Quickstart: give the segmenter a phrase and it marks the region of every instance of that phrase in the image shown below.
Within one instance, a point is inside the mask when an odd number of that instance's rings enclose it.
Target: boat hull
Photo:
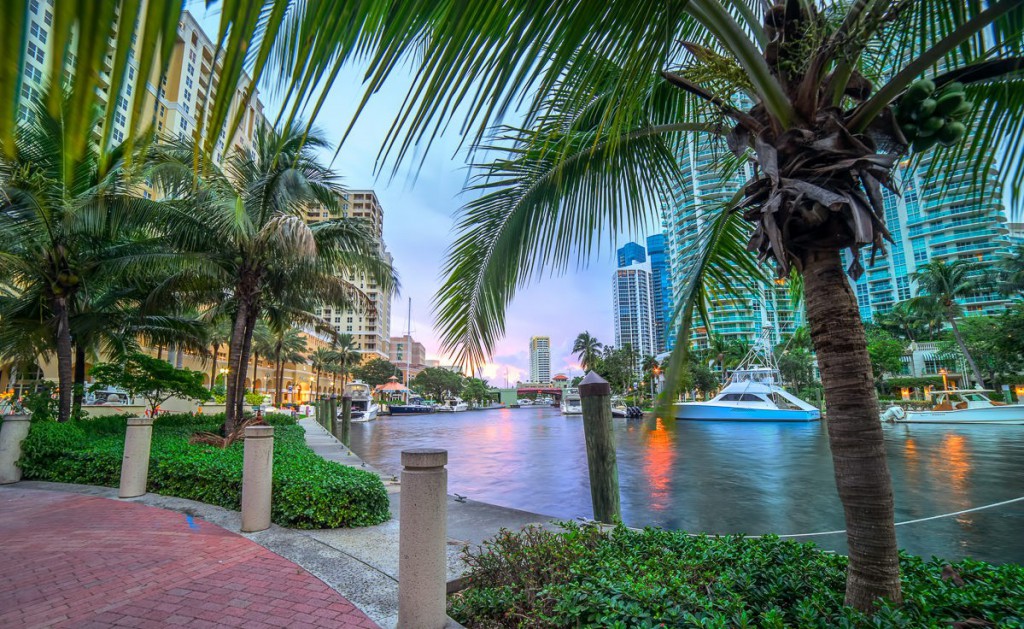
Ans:
[[[360,411],[352,410],[351,422],[363,423],[375,420],[377,418],[379,409],[375,406],[365,411]]]
[[[431,407],[411,405],[413,406],[390,406],[389,410],[392,415],[404,415],[427,414],[435,412],[435,409]]]
[[[909,411],[904,418],[895,420],[898,423],[958,424],[997,424],[1024,425],[1024,405],[1009,405],[989,408],[942,411]]]
[[[712,421],[761,422],[808,422],[820,420],[820,411],[814,410],[798,410],[759,408],[701,403],[681,403],[675,405],[677,420]]]

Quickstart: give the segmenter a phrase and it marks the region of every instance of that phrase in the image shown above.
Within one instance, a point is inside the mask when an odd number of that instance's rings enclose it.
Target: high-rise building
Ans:
[[[615,346],[620,349],[630,346],[636,353],[638,361],[647,356],[656,354],[656,339],[655,322],[652,310],[652,275],[650,262],[635,262],[629,266],[615,270],[613,276],[613,301],[615,332]]]
[[[122,141],[132,128],[145,129],[153,127],[161,136],[182,139],[195,137],[201,108],[211,106],[220,82],[221,59],[213,60],[217,48],[189,11],[184,11],[179,21],[176,40],[167,70],[162,77],[146,75],[139,66],[140,51],[133,47],[130,51],[124,86],[116,97],[117,111],[113,117],[112,139],[115,144]],[[40,98],[49,81],[54,39],[50,32],[54,17],[53,0],[33,0],[29,5],[30,30],[25,42],[22,69],[23,79],[19,104],[19,118],[26,121],[31,115],[30,103]],[[246,106],[239,129],[232,138],[231,149],[250,150],[256,130],[264,119],[263,106],[257,89],[249,101],[245,103],[245,94],[251,85],[249,76],[243,73],[238,85],[232,86],[235,92],[227,119],[229,123],[234,120],[241,107]],[[138,88],[147,90],[141,111],[145,118],[137,124],[132,121],[132,104]],[[110,98],[109,73],[101,73],[97,92],[104,107]],[[226,133],[222,130],[213,155],[215,162],[221,162],[231,151],[225,149]],[[68,52],[68,66],[74,68],[74,55]],[[149,187],[143,191],[143,196],[152,196],[153,190]],[[140,25],[148,4],[143,2]]]
[[[534,383],[545,383],[550,382],[551,378],[550,367],[550,337],[544,336],[533,336],[530,341],[530,381]]]
[[[426,351],[424,345],[406,336],[390,337],[389,361],[397,366],[403,373],[403,381],[409,381],[426,368]]]
[[[626,267],[636,262],[646,262],[646,254],[643,246],[635,242],[629,242],[617,250],[617,267],[622,268]]]
[[[719,216],[723,206],[746,182],[752,173],[749,165],[744,165],[724,182],[715,165],[725,147],[713,142],[706,134],[688,134],[679,146],[679,164],[683,175],[671,202],[663,205],[662,218],[671,278],[672,309],[685,291],[695,264],[703,248],[708,226]],[[708,312],[712,330],[707,330],[698,319],[694,318],[690,342],[705,345],[709,334],[717,334],[727,339],[751,342],[759,338],[765,326],[773,329],[772,340],[775,344],[793,331],[801,319],[800,313],[792,308],[787,285],[764,286],[757,289],[744,289],[742,283],[732,282],[733,287],[740,291],[739,295],[731,295],[720,287],[713,287]]]
[[[654,351],[656,355],[672,350],[674,346],[675,336],[672,324],[673,315],[672,282],[670,263],[664,234],[655,234],[647,238],[647,250],[651,271],[651,282],[652,314],[654,326]]]
[[[899,197],[883,187],[885,218],[894,242],[888,244],[885,254],[878,255],[872,265],[868,248],[861,254],[865,272],[853,283],[862,319],[871,321],[875,315],[889,311],[897,303],[916,296],[918,291],[914,276],[917,270],[932,260],[979,262],[979,274],[993,267],[999,259],[1008,254],[1013,242],[1000,198],[1001,193],[996,172],[987,172],[984,186],[972,185],[972,173],[963,168],[941,173],[941,177],[927,177],[928,161],[924,162],[916,172],[898,170],[898,186],[902,193]],[[966,315],[992,314],[1005,309],[1008,299],[989,288],[979,290],[962,302]],[[844,261],[851,262],[848,254],[844,252]]]
[[[354,308],[326,307],[317,310],[316,314],[332,325],[337,332],[352,335],[358,351],[366,357],[377,357],[387,359],[389,355],[391,294],[383,290],[370,278],[362,274],[350,272],[346,279],[351,282],[366,295],[370,303],[369,309]],[[383,239],[383,209],[374,190],[351,190],[342,195],[342,215],[365,221],[378,242],[381,257],[389,263],[393,260]],[[323,208],[314,208],[307,211],[307,220],[314,222],[331,218]]]

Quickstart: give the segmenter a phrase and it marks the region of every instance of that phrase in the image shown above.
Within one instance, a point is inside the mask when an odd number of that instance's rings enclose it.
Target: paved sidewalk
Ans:
[[[298,565],[233,532],[187,514],[94,496],[12,487],[0,491],[0,627],[160,627],[183,625],[194,628],[228,626],[251,628],[278,627],[338,627],[369,628],[378,626],[341,595]]]

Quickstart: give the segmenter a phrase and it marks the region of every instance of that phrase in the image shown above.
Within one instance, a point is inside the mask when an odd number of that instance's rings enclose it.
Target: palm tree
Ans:
[[[954,337],[972,373],[973,380],[980,386],[984,388],[985,382],[977,365],[960,333],[956,320],[963,315],[963,310],[958,300],[967,298],[977,293],[979,285],[979,280],[976,275],[978,267],[970,261],[958,260],[951,263],[936,259],[919,268],[914,277],[918,285],[919,295],[911,300],[912,307],[919,311],[938,313],[950,326]]]
[[[218,317],[207,324],[207,340],[210,346],[212,359],[211,376],[211,389],[216,386],[217,369],[219,353],[222,346],[226,344],[230,339],[230,320],[224,317]]]
[[[722,167],[753,161],[754,177],[709,221],[687,285],[677,298],[682,340],[710,282],[760,273],[745,247],[775,266],[781,278],[795,271],[803,280],[807,318],[822,374],[837,488],[845,510],[849,558],[846,603],[870,613],[879,597],[901,600],[892,493],[863,327],[840,253],[849,251],[851,275],[860,275],[859,251],[866,245],[881,250],[886,237],[882,187],[895,187],[894,172],[907,157],[915,165],[941,140],[930,166],[937,172],[965,162],[970,173],[985,173],[1020,130],[1024,93],[1019,87],[1020,55],[1019,0],[961,3],[824,0],[818,3],[790,1],[771,6],[739,0],[694,0],[677,3],[611,0],[595,4],[509,1],[500,10],[468,14],[455,0],[441,0],[420,8],[406,3],[390,26],[402,37],[383,37],[370,60],[368,94],[380,88],[399,54],[416,49],[416,80],[383,149],[385,158],[400,160],[450,121],[457,111],[490,162],[479,164],[473,190],[481,195],[466,206],[445,269],[448,278],[436,298],[443,347],[471,366],[484,363],[505,326],[505,310],[518,289],[548,266],[561,271],[589,255],[596,240],[642,223],[678,183],[677,147],[689,134],[700,133],[731,154]],[[492,127],[515,103],[524,122],[521,127]],[[1024,163],[1009,158],[1001,175],[1016,182]],[[685,364],[686,343],[681,343],[669,367],[674,374]],[[959,145],[970,126],[971,143]]]
[[[344,333],[337,335],[332,345],[338,369],[336,373],[342,377],[341,390],[345,390],[344,389],[349,371],[349,366],[361,360],[362,356],[357,350],[358,346],[352,335]]]
[[[999,291],[1008,296],[1018,297],[1024,294],[1024,244],[1016,244],[1013,249],[1010,255],[999,262]]]
[[[49,345],[56,357],[59,389],[58,421],[66,421],[71,417],[74,379],[73,358],[75,343],[72,326],[78,305],[112,273],[112,268],[138,253],[131,247],[119,248],[153,216],[153,202],[132,194],[138,179],[124,166],[128,156],[125,144],[112,148],[102,160],[94,136],[88,135],[79,159],[69,163],[64,157],[76,140],[67,128],[71,106],[57,91],[57,114],[51,117],[47,109],[37,106],[28,122],[18,127],[9,156],[0,161],[0,274],[15,291],[0,304],[0,319],[13,322],[28,315],[43,323]],[[80,371],[84,382],[85,342],[78,344]],[[91,108],[88,120],[97,123],[97,112]]]
[[[258,129],[252,152],[234,152],[221,170],[209,164],[197,174],[193,165],[208,163],[202,150],[190,142],[157,146],[149,161],[152,180],[167,196],[167,230],[170,247],[197,262],[178,274],[177,281],[165,283],[169,290],[192,291],[196,302],[220,300],[226,287],[230,290],[233,324],[229,347],[225,430],[231,430],[242,411],[245,369],[252,352],[253,333],[261,314],[281,293],[286,277],[292,284],[317,287],[317,298],[334,304],[355,300],[362,292],[342,277],[342,271],[364,274],[387,292],[396,284],[390,264],[383,260],[372,234],[358,219],[340,218],[307,224],[304,210],[311,206],[337,212],[342,191],[335,173],[320,163],[316,151],[326,145],[319,135],[291,129],[280,132],[265,126]]]
[[[580,360],[582,368],[587,371],[592,370],[600,356],[600,351],[603,346],[598,340],[586,330],[578,335],[574,342],[572,352],[578,356]]]
[[[932,330],[931,323],[934,319],[932,311],[924,312],[920,303],[915,305],[912,301],[908,300],[897,303],[890,311],[875,316],[875,322],[879,327],[893,335],[911,342],[925,339]]]
[[[283,403],[284,373],[284,364],[289,363],[296,364],[305,362],[307,347],[305,337],[300,329],[292,327],[286,330],[275,330],[273,334],[274,338],[275,382],[276,395],[275,400],[275,406],[281,407]]]
[[[310,363],[316,374],[316,382],[315,387],[316,395],[319,395],[321,391],[320,386],[320,378],[323,373],[330,373],[337,361],[337,355],[332,349],[321,347],[313,351],[309,356]]]

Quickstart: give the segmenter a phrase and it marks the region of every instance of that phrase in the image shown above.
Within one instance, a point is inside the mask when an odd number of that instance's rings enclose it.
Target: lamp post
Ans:
[[[947,371],[945,368],[941,368],[939,371],[942,377],[944,390],[948,390]]]

